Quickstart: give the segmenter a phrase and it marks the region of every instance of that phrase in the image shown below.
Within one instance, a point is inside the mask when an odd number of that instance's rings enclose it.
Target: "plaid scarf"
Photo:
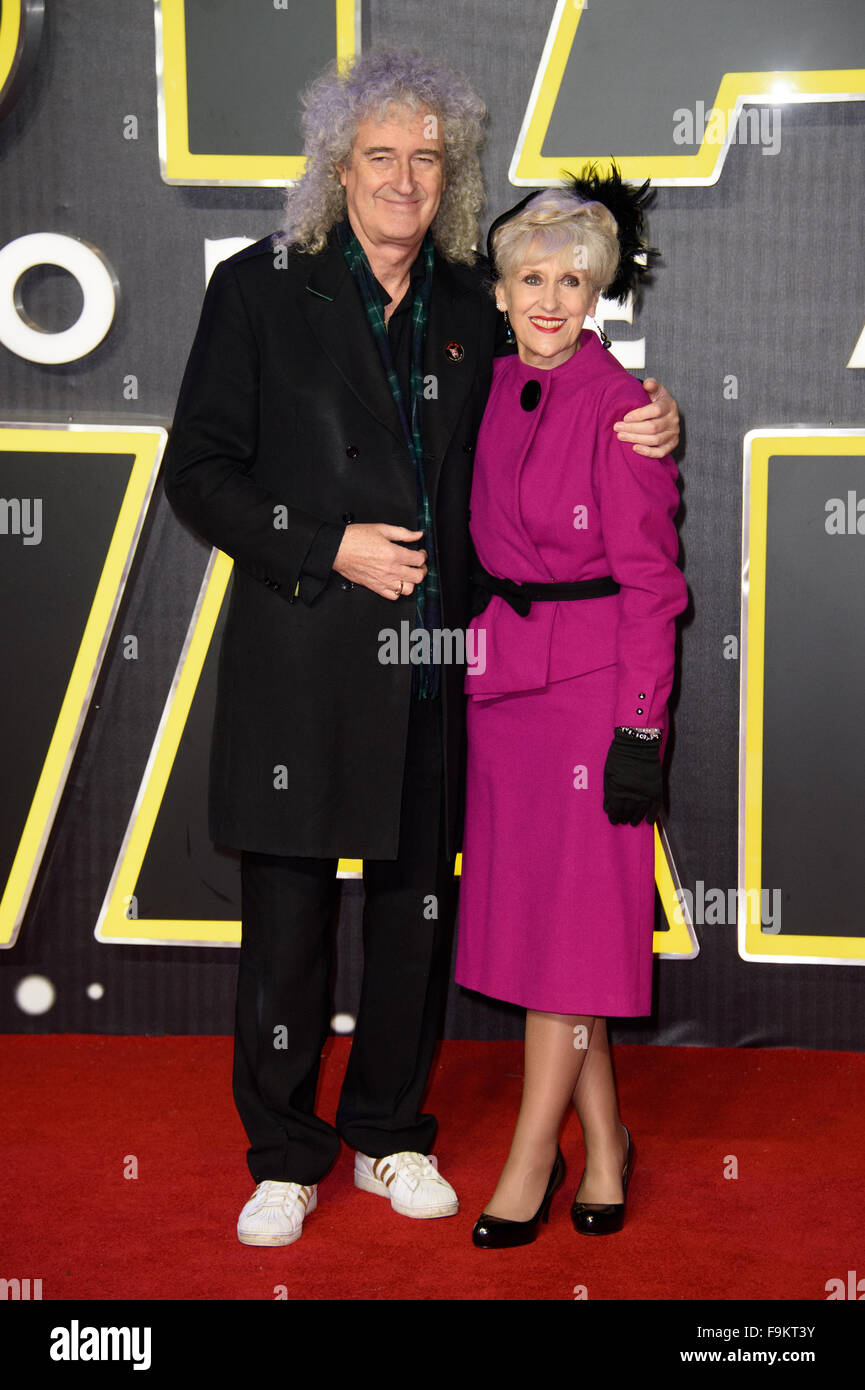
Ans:
[[[423,531],[422,546],[428,553],[426,578],[416,587],[416,627],[428,630],[431,650],[433,630],[440,628],[441,610],[439,582],[436,569],[431,516],[424,471],[421,429],[421,414],[423,395],[423,357],[433,273],[434,251],[432,235],[427,231],[423,244],[425,275],[414,296],[412,308],[413,329],[410,364],[410,399],[406,408],[392,357],[380,291],[363,249],[347,219],[336,225],[337,239],[357,285],[400,419],[415,471],[417,506],[417,529]],[[428,664],[412,664],[412,693],[418,698],[432,698],[439,693],[439,665],[433,661]]]

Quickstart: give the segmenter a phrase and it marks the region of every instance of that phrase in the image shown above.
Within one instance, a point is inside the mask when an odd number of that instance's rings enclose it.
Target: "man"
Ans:
[[[215,268],[185,374],[166,458],[166,491],[177,513],[236,562],[221,656],[211,764],[210,830],[214,840],[241,849],[242,924],[233,1093],[250,1140],[248,1163],[257,1185],[237,1224],[242,1243],[279,1246],[296,1240],[343,1139],[355,1150],[355,1183],[410,1218],[454,1215],[458,1200],[431,1157],[436,1119],[420,1112],[446,988],[455,900],[454,859],[459,842],[463,726],[462,666],[383,662],[382,634],[406,621],[420,637],[467,628],[471,455],[489,384],[499,322],[474,254],[481,189],[478,155],[484,109],[465,81],[418,54],[370,52],[343,75],[332,70],[311,86],[305,105],[307,173],[288,199],[287,238],[261,241]],[[334,1128],[313,1112],[320,1056],[329,1028],[329,934],[339,855],[364,859],[364,979],[352,1047]],[[662,455],[678,437],[675,403],[659,388],[660,401],[626,417],[623,435]]]

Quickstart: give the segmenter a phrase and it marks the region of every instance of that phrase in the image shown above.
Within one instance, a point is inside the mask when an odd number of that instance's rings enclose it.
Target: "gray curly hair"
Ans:
[[[349,161],[359,123],[367,117],[384,120],[392,102],[414,111],[429,110],[440,118],[445,152],[445,188],[431,229],[436,248],[447,259],[472,265],[479,236],[478,217],[484,198],[479,155],[486,109],[464,76],[415,50],[373,50],[360,56],[348,69],[339,70],[334,62],[302,93],[305,171],[299,182],[287,190],[280,240],[310,254],[323,250],[332,226],[346,217],[346,197],[335,166]]]

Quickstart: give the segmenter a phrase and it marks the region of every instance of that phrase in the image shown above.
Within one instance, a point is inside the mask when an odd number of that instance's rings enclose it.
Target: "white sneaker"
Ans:
[[[355,1157],[354,1183],[356,1187],[375,1194],[389,1197],[393,1209],[398,1213],[412,1218],[425,1219],[455,1215],[460,1208],[454,1188],[438,1173],[436,1157],[404,1150],[376,1160],[358,1152]]]
[[[239,1241],[247,1245],[274,1246],[289,1245],[301,1237],[304,1215],[315,1210],[317,1203],[317,1185],[303,1186],[297,1183],[266,1180],[258,1184],[253,1195],[243,1208],[238,1219],[237,1232]]]

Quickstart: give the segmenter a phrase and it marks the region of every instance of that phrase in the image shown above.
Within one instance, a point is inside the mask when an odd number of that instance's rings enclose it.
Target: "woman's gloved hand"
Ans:
[[[663,797],[662,766],[660,759],[660,734],[650,739],[638,739],[622,730],[616,729],[606,760],[604,772],[604,796],[603,807],[612,823],[636,826],[644,820],[653,824],[662,809]]]

